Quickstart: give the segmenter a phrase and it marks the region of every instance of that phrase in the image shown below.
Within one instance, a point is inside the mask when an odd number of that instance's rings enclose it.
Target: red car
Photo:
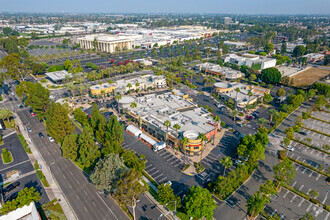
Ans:
[[[35,113],[31,112],[31,116],[35,116]]]
[[[252,120],[255,118],[252,116],[246,116],[247,119]]]

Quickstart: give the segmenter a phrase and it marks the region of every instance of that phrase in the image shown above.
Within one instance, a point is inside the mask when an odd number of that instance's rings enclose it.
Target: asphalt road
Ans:
[[[29,111],[26,109],[17,112],[24,125],[30,125],[33,131],[29,134],[31,139],[37,147],[43,158],[49,166],[52,173],[75,213],[78,219],[114,219],[119,220],[128,218],[114,201],[113,199],[97,191],[95,187],[88,179],[84,173],[69,160],[66,159],[61,156],[61,152],[58,144],[49,141],[46,135],[46,131],[44,125],[35,117],[30,116]],[[45,137],[41,139],[38,135],[41,131]]]

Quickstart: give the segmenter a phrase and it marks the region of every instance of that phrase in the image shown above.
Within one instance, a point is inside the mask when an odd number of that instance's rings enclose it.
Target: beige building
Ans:
[[[107,52],[112,53],[117,51],[121,51],[133,49],[135,45],[135,39],[133,36],[113,35],[103,34],[100,34],[96,35],[89,35],[79,38],[77,38],[77,43],[79,43],[81,48],[86,49],[94,49],[98,51]],[[94,47],[95,41],[97,45],[95,49]]]

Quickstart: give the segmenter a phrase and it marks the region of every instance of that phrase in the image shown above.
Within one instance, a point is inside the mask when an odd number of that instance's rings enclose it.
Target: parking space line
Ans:
[[[327,220],[330,214],[330,212],[328,212],[325,218],[325,220]]]
[[[301,185],[300,189],[298,190],[301,191],[304,186],[305,185]]]
[[[287,191],[283,197],[285,200],[285,198],[288,194],[290,191],[288,189]]]
[[[291,204],[293,201],[297,196],[298,195],[294,195],[294,196],[290,201]]]
[[[171,156],[173,155],[169,153],[169,154],[164,157],[164,159],[166,159],[170,156]]]
[[[165,151],[164,153],[160,154],[162,156],[167,153],[169,152]]]
[[[312,203],[310,203],[310,204],[306,210],[308,212],[310,209],[312,205]]]
[[[167,179],[166,175],[165,177],[160,180],[159,179],[159,183],[160,183]]]
[[[213,159],[213,160],[217,160],[218,159],[211,157],[213,156],[208,155],[207,157],[209,157]]]
[[[312,171],[309,176],[310,178],[314,172]]]
[[[157,171],[151,174],[150,172],[151,177],[152,176],[157,173],[159,172],[159,170],[155,170]]]
[[[292,186],[293,188],[297,182],[298,181],[295,181]]]
[[[316,179],[317,180],[320,178],[321,174],[319,174]]]
[[[298,156],[296,160],[299,160],[300,156]]]
[[[146,166],[145,169],[149,168],[149,167],[153,165],[151,164],[150,164]]]
[[[182,163],[177,163],[177,164],[173,166],[176,167],[180,165]]]
[[[304,174],[307,169],[308,168],[304,168],[304,171],[303,169],[302,174]]]
[[[300,167],[300,165],[297,165],[296,172]]]
[[[153,170],[157,168],[154,167],[152,168],[148,171],[147,170],[148,173]]]
[[[298,207],[302,207],[301,206],[305,199],[302,198],[301,202],[298,204]]]
[[[162,174],[162,173],[156,177],[153,178],[156,179],[164,174]]]
[[[174,161],[178,158],[174,157],[172,158],[171,158],[167,160],[168,162],[174,159]]]

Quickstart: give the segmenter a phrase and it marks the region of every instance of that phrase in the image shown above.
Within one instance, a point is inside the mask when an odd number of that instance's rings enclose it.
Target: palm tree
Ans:
[[[132,87],[132,84],[128,83],[127,86],[129,89],[130,91]]]
[[[137,103],[136,102],[132,102],[130,105],[131,108],[136,108],[137,107]]]
[[[202,161],[202,156],[203,152],[205,149],[205,141],[209,140],[208,139],[205,134],[201,133],[200,132],[198,139],[200,139],[202,143],[201,150],[201,157],[200,161]]]
[[[235,90],[236,94],[236,98],[235,103],[237,109],[237,98],[238,94],[240,91],[241,90],[237,87]]]
[[[180,125],[176,123],[176,124],[173,125],[173,127],[176,131],[176,135],[178,138],[178,130],[182,127]]]
[[[167,141],[168,132],[168,128],[171,126],[171,122],[168,120],[167,120],[162,124],[167,128],[166,131],[166,139]]]
[[[274,116],[276,116],[278,113],[279,112],[275,109],[271,109],[269,110],[270,118],[270,124],[273,120]]]
[[[258,121],[259,126],[260,124],[260,128],[262,128],[265,123],[266,125],[267,121],[265,118],[259,118]]]
[[[236,121],[236,117],[238,113],[238,111],[237,110],[233,110],[232,113],[232,114],[234,118],[234,124]]]
[[[248,105],[250,105],[250,101],[252,95],[253,97],[253,94],[250,90],[247,94],[249,96]]]
[[[220,165],[221,163],[224,167],[223,177],[225,174],[225,170],[230,167],[232,166],[232,162],[231,158],[227,156],[228,157],[225,157],[220,160]]]
[[[75,87],[74,84],[70,83],[66,83],[68,84],[65,84],[66,90],[67,88],[68,92],[69,90],[72,96],[72,100],[73,99]]]
[[[123,97],[118,93],[115,98],[118,102],[119,100]]]
[[[182,147],[184,152],[184,165],[186,165],[186,147],[189,142],[189,139],[187,137],[183,137],[181,140]]]

